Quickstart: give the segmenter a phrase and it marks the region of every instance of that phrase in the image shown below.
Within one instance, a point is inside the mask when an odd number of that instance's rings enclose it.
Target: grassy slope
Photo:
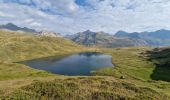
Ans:
[[[14,61],[30,59],[37,57],[41,57],[53,55],[59,55],[64,54],[70,52],[74,52],[82,50],[84,48],[81,46],[77,45],[74,43],[68,40],[66,40],[62,38],[44,37],[35,37],[31,35],[25,34],[12,33],[0,31],[0,51],[1,61]]]
[[[126,48],[118,49],[104,50],[101,52],[106,53],[107,53],[113,56],[112,57],[113,64],[117,67],[114,69],[114,74],[113,73],[113,72],[108,72],[105,74],[112,75],[112,74],[115,76],[120,77],[122,75],[126,77],[129,77],[144,80],[149,80],[150,78],[150,73],[152,73],[153,69],[154,68],[152,63],[146,61],[140,57],[140,53],[145,51],[146,50],[150,48],[145,48],[139,47],[141,48]],[[104,70],[107,71],[109,71],[109,69]],[[103,73],[102,71],[101,75]]]
[[[114,70],[112,69],[106,69],[93,73],[99,75],[104,75],[108,76],[103,79],[102,76],[98,78],[99,77],[93,77],[97,79],[93,79],[92,77],[84,77],[83,79],[74,77],[70,81],[72,86],[67,86],[67,81],[70,77],[54,75],[46,72],[32,69],[20,64],[12,63],[13,62],[24,60],[31,59],[48,56],[56,55],[61,56],[65,54],[83,51],[89,51],[89,49],[77,45],[69,41],[65,40],[61,38],[39,37],[34,37],[30,35],[10,33],[4,32],[0,32],[0,66],[0,95],[9,95],[14,90],[13,96],[20,97],[20,96],[27,97],[32,97],[37,95],[42,98],[47,97],[47,92],[50,92],[48,95],[58,95],[58,97],[64,97],[68,95],[73,96],[73,94],[69,94],[74,92],[77,97],[79,92],[82,98],[89,97],[89,98],[96,97],[94,98],[100,97],[100,99],[108,97],[113,98],[113,97],[122,98],[135,98],[144,97],[147,99],[153,97],[152,99],[165,99],[163,93],[170,95],[170,83],[166,82],[158,81],[153,81],[150,76],[155,68],[154,64],[141,57],[140,53],[144,51],[148,50],[148,48],[138,48],[140,49],[135,48],[115,49],[97,49],[98,51],[113,55],[113,62],[116,66]],[[55,94],[49,91],[61,91],[62,94]],[[37,89],[41,89],[41,92],[46,94],[39,94]],[[120,80],[120,76],[125,76],[126,79]],[[30,88],[34,88],[32,87],[38,87],[30,91],[29,87]],[[100,87],[107,87],[100,91]],[[79,82],[83,80],[83,84]],[[121,95],[121,92],[126,93]],[[56,82],[62,84],[55,84]],[[150,95],[144,94],[146,92]],[[46,81],[49,81],[48,85]],[[74,86],[77,87],[79,88],[74,88]],[[89,82],[94,81],[89,84]],[[73,86],[73,88],[68,89]],[[77,89],[77,91],[72,91]],[[30,94],[32,92],[35,94]],[[104,81],[105,83],[101,83]],[[109,84],[108,86],[105,84]],[[87,92],[84,91],[88,91],[88,95]],[[115,78],[111,77],[114,76]],[[58,90],[54,89],[57,88]]]
[[[157,49],[159,48],[152,50],[154,51],[149,51],[147,52],[147,56],[148,60],[152,61],[157,66],[154,70],[151,76],[152,79],[157,80],[167,81],[170,82],[170,72],[169,74],[170,68],[169,69],[170,65],[170,48],[166,47],[168,48],[161,48]]]

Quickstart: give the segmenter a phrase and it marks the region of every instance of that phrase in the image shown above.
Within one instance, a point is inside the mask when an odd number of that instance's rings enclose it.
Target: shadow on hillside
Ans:
[[[156,66],[152,74],[151,73],[151,77],[153,80],[157,80],[166,81],[170,82],[170,48],[157,48],[152,51],[148,51],[147,54],[148,60],[154,62],[154,63]]]

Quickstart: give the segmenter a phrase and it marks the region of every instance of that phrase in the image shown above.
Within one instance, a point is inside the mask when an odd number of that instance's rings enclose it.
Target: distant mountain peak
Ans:
[[[124,33],[126,31],[121,30],[120,30],[116,33]],[[126,32],[126,33],[127,33],[128,32]]]
[[[17,26],[15,24],[11,23],[7,23],[6,26]]]
[[[87,30],[83,32],[79,32],[78,34],[82,34],[91,35],[96,35],[100,34],[105,35],[110,35],[110,34],[103,32],[105,31],[94,32],[90,30]]]
[[[86,34],[93,34],[96,33],[91,31],[91,30],[87,30],[83,32],[79,32],[79,33]]]
[[[83,31],[86,32],[93,32],[90,30],[85,30],[87,31]]]
[[[170,31],[165,29],[161,29],[154,32],[168,32],[169,34]]]
[[[128,33],[124,31],[121,30],[119,31],[114,35],[117,37],[123,37],[128,35],[130,33]]]
[[[36,30],[25,27],[23,28],[19,27],[16,25],[12,23],[8,23],[4,25],[0,25],[0,29],[3,29],[13,31],[19,31],[26,32],[35,33],[36,31]]]

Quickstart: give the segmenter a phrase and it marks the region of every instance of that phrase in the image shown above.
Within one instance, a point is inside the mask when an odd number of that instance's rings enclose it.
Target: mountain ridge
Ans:
[[[137,39],[141,39],[145,41],[150,45],[148,46],[170,46],[170,30],[160,29],[162,30],[159,30],[151,32],[137,32],[129,33],[124,31],[122,32],[118,32],[113,36],[120,37],[125,37]]]
[[[25,27],[22,28],[12,23],[8,23],[4,25],[0,25],[0,29],[4,30],[15,31],[19,31],[33,33],[34,33],[38,32],[34,29],[32,29]]]
[[[87,30],[83,32],[79,32],[75,34],[65,36],[65,38],[69,39],[79,44],[87,46],[108,47],[107,48],[121,47],[138,46],[152,46],[156,47],[163,46],[170,46],[170,30],[160,29],[162,30],[159,30],[151,32],[128,32],[120,30],[113,35],[102,31],[96,32],[90,31],[92,30]],[[2,30],[17,31],[21,32],[32,33],[35,35],[39,36],[56,37],[63,37],[62,34],[48,31],[42,31],[38,32],[34,29],[32,29],[25,27],[22,28],[12,23],[9,23],[5,25],[0,25],[0,29]]]
[[[8,24],[0,25],[0,29],[3,30],[11,31],[14,32],[12,31],[17,32],[25,32],[23,33],[27,32],[25,33],[30,33],[37,36],[41,36],[54,37],[61,37],[63,36],[59,33],[57,33],[50,31],[45,30],[39,31],[39,32],[34,29],[29,28],[25,27],[23,27],[23,28],[16,25],[12,23],[6,23]]]
[[[92,46],[109,47],[121,47],[138,46],[155,46],[153,47],[162,46],[170,46],[170,30],[161,29],[153,32],[134,32],[130,33],[123,31],[122,30],[117,32],[117,33],[113,35],[103,32],[93,32],[89,30],[82,32],[80,32],[66,37],[79,44],[81,44],[87,46]]]
[[[79,32],[79,33],[72,35],[66,37],[69,39],[70,39],[75,42],[79,44],[81,44],[87,46],[92,46],[107,47],[111,48],[116,47],[125,47],[132,46],[147,45],[145,41],[139,39],[135,39],[124,37],[116,37],[113,35],[103,32],[93,32],[89,30],[86,31],[82,32]]]

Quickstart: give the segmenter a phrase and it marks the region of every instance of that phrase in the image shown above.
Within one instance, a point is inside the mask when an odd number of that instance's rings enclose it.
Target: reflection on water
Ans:
[[[47,58],[37,59],[27,61],[19,62],[20,63],[24,64],[33,68],[38,69],[44,70],[50,72],[57,74],[68,75],[72,76],[77,75],[90,75],[90,72],[96,70],[103,68],[109,67],[113,67],[113,64],[111,62],[111,56],[109,55],[105,55],[100,53],[93,52],[74,54],[72,55],[60,58],[56,57],[51,57]]]

